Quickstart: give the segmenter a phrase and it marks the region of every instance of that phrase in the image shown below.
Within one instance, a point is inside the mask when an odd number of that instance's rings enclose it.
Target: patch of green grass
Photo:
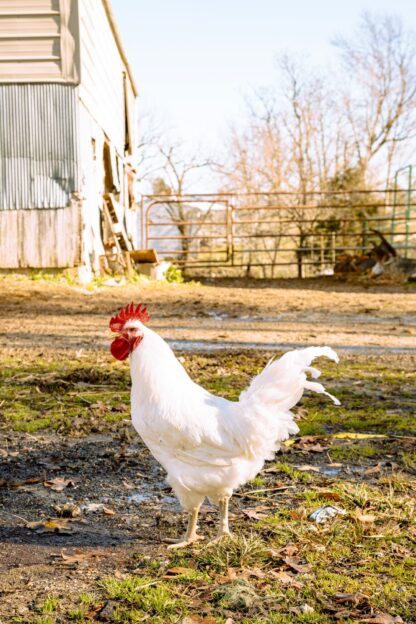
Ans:
[[[245,612],[251,609],[260,602],[261,598],[252,584],[244,580],[236,580],[215,590],[213,594],[213,603],[224,609],[242,612]]]
[[[299,435],[303,436],[310,435],[325,435],[327,432],[324,426],[320,423],[314,420],[302,421],[297,423],[300,430]]]
[[[250,487],[254,487],[259,488],[265,485],[267,482],[265,478],[259,475],[256,477],[248,483],[249,488]]]
[[[292,480],[296,482],[309,483],[313,481],[313,476],[309,473],[304,471],[300,471],[295,468],[289,464],[284,462],[278,462],[273,465],[277,473],[281,473],[288,476]]]
[[[80,608],[73,608],[75,609],[70,609],[67,613],[67,615],[70,621],[73,622],[83,623],[87,621],[86,618],[86,614],[84,610]]]
[[[263,539],[255,534],[246,535],[238,533],[231,538],[225,538],[217,542],[212,542],[194,549],[192,552],[182,553],[173,561],[173,565],[189,565],[190,561],[199,570],[211,572],[224,573],[230,568],[248,567],[258,564],[267,558],[267,547]]]
[[[0,362],[0,379],[3,403],[0,423],[8,423],[14,429],[33,433],[40,430],[53,430],[65,433],[70,432],[74,421],[87,432],[91,430],[107,431],[129,416],[129,390],[130,384],[128,367],[106,355],[93,354],[87,360],[34,358],[29,362],[25,359],[5,357]],[[416,433],[416,420],[414,416],[416,402],[410,373],[406,370],[391,370],[383,363],[347,359],[338,366],[328,365],[322,359],[323,381],[328,389],[342,400],[342,405],[338,408],[325,398],[307,392],[301,403],[307,415],[299,421],[301,435],[321,435],[338,431],[385,432],[403,434]],[[231,400],[237,400],[241,391],[248,385],[252,377],[260,372],[269,359],[268,354],[232,353],[213,354],[186,353],[184,364],[191,377],[210,391]],[[101,410],[93,406],[102,403],[108,408]],[[126,404],[124,410],[117,409],[119,404]],[[30,381],[22,381],[26,377]]]
[[[402,452],[400,455],[402,461],[406,468],[408,468],[412,470],[412,471],[416,471],[416,452]]]
[[[372,458],[380,454],[380,451],[376,447],[368,445],[354,445],[350,444],[347,446],[341,446],[333,445],[330,450],[330,454],[332,458],[342,460],[348,460],[353,461],[361,459]]]
[[[50,595],[48,595],[45,599],[43,603],[39,608],[40,612],[44,614],[51,613],[53,613],[57,608],[60,602],[60,599],[54,596]]]
[[[99,602],[99,596],[94,592],[86,592],[81,594],[80,593],[79,600],[80,604],[84,606],[89,607]]]
[[[30,363],[11,360],[3,361],[0,371],[0,382],[2,386],[2,408],[0,412],[0,427],[10,427],[14,430],[32,433],[42,430],[56,431],[64,434],[80,429],[87,432],[107,431],[119,426],[119,422],[130,417],[128,371],[115,367],[112,362],[97,362],[98,366],[92,366],[90,362],[86,363],[62,359],[60,363],[36,359]]]
[[[101,581],[101,586],[105,591],[106,596],[111,599],[115,599],[133,605],[147,613],[160,616],[179,612],[184,608],[184,604],[182,600],[174,596],[168,584],[148,577],[128,577],[121,580],[109,577]]]

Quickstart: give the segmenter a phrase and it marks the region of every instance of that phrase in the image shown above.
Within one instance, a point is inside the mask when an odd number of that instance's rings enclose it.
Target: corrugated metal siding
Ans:
[[[78,116],[76,86],[60,84],[30,84],[8,85],[0,85],[0,210],[40,208],[57,208],[67,206],[73,192],[79,191],[79,164],[77,135],[78,129]]]

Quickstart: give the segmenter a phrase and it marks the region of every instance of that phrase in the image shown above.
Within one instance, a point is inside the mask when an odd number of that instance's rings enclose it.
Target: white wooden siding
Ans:
[[[78,30],[77,1],[67,0],[0,0],[0,82],[78,82],[79,67],[79,55],[77,50]]]
[[[103,3],[96,0],[79,0],[81,73],[80,96],[86,108],[113,144],[120,156],[124,156],[125,132],[125,112],[123,74],[127,69],[122,58]]]

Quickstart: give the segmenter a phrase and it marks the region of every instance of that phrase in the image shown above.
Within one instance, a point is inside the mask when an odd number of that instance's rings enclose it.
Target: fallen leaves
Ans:
[[[74,527],[70,525],[70,519],[54,518],[48,518],[47,520],[41,521],[27,522],[26,527],[34,531],[38,534],[52,533],[61,534],[72,534],[74,531]]]
[[[274,559],[279,559],[281,563],[280,569],[274,569],[269,571],[268,574],[280,581],[285,586],[290,586],[299,589],[303,587],[303,583],[296,579],[291,572],[295,572],[297,574],[306,574],[312,571],[312,564],[305,564],[297,554],[298,550],[298,546],[293,543],[289,543],[285,546],[277,550],[273,548],[269,549],[269,555]]]
[[[303,465],[296,466],[294,467],[298,470],[302,472],[305,471],[309,471],[313,472],[320,473],[320,471],[319,467],[307,464],[301,464]]]
[[[384,439],[389,437],[383,434],[375,434],[347,432],[341,432],[339,433],[334,433],[331,437],[339,439],[351,439],[356,440],[377,439]]]
[[[301,559],[298,557],[293,556],[291,557],[287,556],[289,557],[284,558],[284,563],[292,570],[298,573],[309,573],[312,569],[312,565],[310,564],[304,564],[300,563]]]
[[[39,483],[43,480],[39,477],[32,477],[34,478],[29,478],[22,481],[16,481],[12,480],[0,479],[0,488],[13,489],[19,488]]]
[[[283,586],[288,586],[292,587],[296,589],[300,589],[305,585],[299,581],[292,575],[287,572],[283,571],[279,571],[277,572],[273,570],[270,574],[274,578],[280,581]]]
[[[216,624],[217,620],[215,617],[207,616],[207,617],[196,615],[188,615],[190,616],[186,616],[181,620],[181,624]],[[232,622],[231,618],[228,618],[228,624]]]
[[[55,511],[59,517],[69,518],[73,518],[81,516],[81,510],[80,506],[75,503],[67,502],[62,505],[54,505],[53,507]]]
[[[86,561],[95,559],[103,556],[103,552],[95,552],[87,551],[79,549],[75,549],[72,553],[66,554],[68,553],[61,552],[59,556],[65,564],[78,564]]]
[[[53,479],[48,481],[44,481],[43,484],[45,487],[49,488],[54,491],[59,492],[61,492],[68,487],[74,487],[74,483],[72,480],[66,479],[62,477],[57,477]]]
[[[399,616],[393,616],[386,613],[376,613],[373,617],[369,618],[360,619],[359,622],[371,624],[395,624],[404,623],[403,619]]]
[[[370,524],[374,523],[377,519],[375,515],[371,514],[367,514],[358,509],[354,512],[353,516],[355,519],[364,524]]]
[[[300,450],[303,452],[322,453],[330,448],[330,444],[327,437],[307,435],[295,439],[291,447],[295,450]]]
[[[88,513],[92,513],[101,512],[105,515],[115,515],[116,513],[114,510],[108,507],[101,503],[89,503],[81,506],[81,511],[82,511],[88,514]]]
[[[176,566],[166,570],[162,578],[167,579],[186,574],[188,574],[194,570],[191,568],[184,567],[180,566]]]
[[[324,491],[318,490],[320,498],[323,498],[324,500],[339,501],[341,500],[341,496],[339,493],[332,491]]]
[[[367,476],[370,475],[380,474],[382,471],[382,465],[379,463],[374,466],[372,466],[363,471],[363,474]]]
[[[244,515],[251,519],[258,520],[265,518],[270,514],[271,510],[270,506],[265,505],[261,505],[254,508],[243,509],[242,512]]]

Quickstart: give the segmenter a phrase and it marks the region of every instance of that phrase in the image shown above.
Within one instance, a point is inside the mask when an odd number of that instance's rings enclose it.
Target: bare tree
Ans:
[[[183,198],[197,182],[198,173],[210,166],[210,161],[201,159],[195,154],[186,154],[183,144],[177,142],[169,144],[160,141],[155,147],[155,159],[157,166],[154,170],[158,175],[153,178],[152,187],[153,195],[152,202],[157,201],[159,208],[162,212],[177,229],[180,245],[180,253],[177,259],[185,266],[189,260],[192,244],[192,237],[196,237],[202,226],[208,219],[213,206],[205,205],[204,211],[197,210],[193,204]]]
[[[364,12],[357,35],[350,38],[338,38],[334,42],[340,52],[345,78],[350,77],[341,95],[355,150],[356,163],[362,170],[365,177],[370,173],[369,169],[376,156],[385,164],[383,171],[390,167],[400,145],[405,146],[416,134],[416,51],[414,34],[404,30],[401,20],[397,17],[389,15],[380,18]]]
[[[357,37],[336,39],[335,44],[340,54],[341,64],[338,73],[315,73],[296,57],[282,56],[278,63],[280,79],[278,88],[258,91],[249,103],[249,121],[244,131],[232,130],[228,145],[228,157],[219,169],[224,176],[226,188],[245,191],[249,193],[290,191],[297,193],[288,210],[292,224],[284,233],[293,232],[298,262],[298,274],[302,274],[302,257],[308,255],[317,231],[320,239],[326,219],[332,229],[346,204],[345,197],[354,190],[369,188],[381,174],[388,177],[400,154],[411,145],[416,134],[416,77],[414,36],[405,30],[399,19],[391,16],[379,17],[364,14]],[[305,209],[306,204],[314,206],[314,193],[331,193],[317,202],[315,208]],[[379,202],[375,201],[375,210],[379,209]]]

